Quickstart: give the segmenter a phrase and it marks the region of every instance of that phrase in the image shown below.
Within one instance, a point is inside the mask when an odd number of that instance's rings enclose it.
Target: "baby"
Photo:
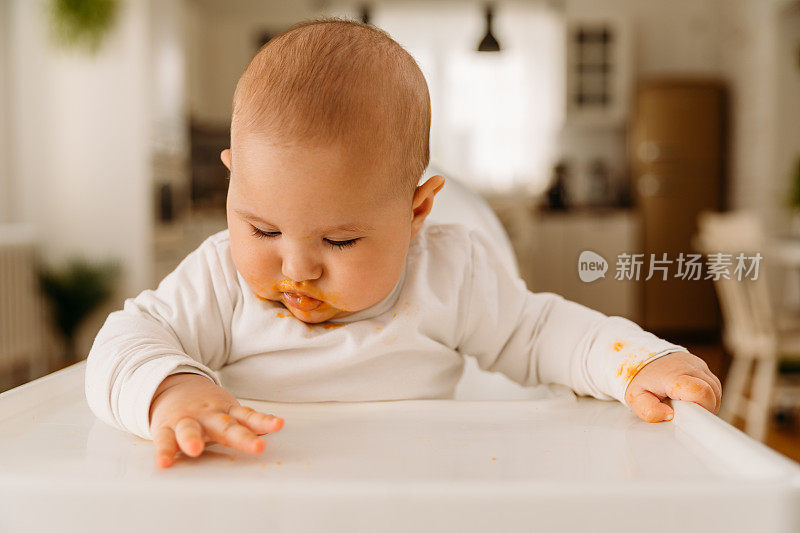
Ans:
[[[85,390],[90,409],[106,423],[154,441],[157,465],[172,466],[178,450],[196,458],[210,441],[256,454],[266,448],[259,436],[281,430],[283,419],[240,405],[237,398],[286,402],[390,400],[451,397],[463,370],[464,354],[474,355],[482,369],[501,372],[521,384],[562,383],[580,394],[621,401],[649,423],[672,419],[672,409],[661,401],[667,397],[695,402],[716,414],[721,396],[720,383],[701,359],[619,317],[609,317],[550,293],[529,293],[522,279],[511,274],[485,236],[462,225],[424,223],[445,178],[437,175],[417,186],[429,162],[430,99],[425,78],[412,57],[382,30],[352,21],[327,19],[298,23],[263,46],[246,67],[234,94],[230,149],[220,155],[231,176],[226,206],[228,229],[209,237],[153,290],[146,290],[107,317],[87,358]]]

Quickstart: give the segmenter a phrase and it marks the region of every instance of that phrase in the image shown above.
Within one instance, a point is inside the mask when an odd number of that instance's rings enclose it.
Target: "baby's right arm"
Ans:
[[[258,455],[265,449],[265,442],[256,436],[279,431],[283,425],[283,419],[262,413],[241,405],[232,394],[205,377],[191,373],[178,373],[166,377],[157,389],[150,407],[150,426],[155,446],[156,462],[160,468],[166,468],[174,464],[174,456],[179,449],[191,457],[198,457],[202,452],[206,442],[214,442]]]
[[[224,389],[217,371],[226,365],[230,350],[232,322],[239,289],[236,270],[225,248],[224,234],[208,238],[200,247],[190,254],[153,290],[147,290],[125,301],[123,309],[110,314],[94,341],[86,362],[85,391],[88,405],[98,418],[113,426],[154,442],[158,451],[159,465],[169,466],[178,448],[190,455],[202,453],[204,442],[213,441],[237,447],[245,445],[260,447],[254,434],[276,431],[279,427],[275,419],[240,406],[233,395]]]

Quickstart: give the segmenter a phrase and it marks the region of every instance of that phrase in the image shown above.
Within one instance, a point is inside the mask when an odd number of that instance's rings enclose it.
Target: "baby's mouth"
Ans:
[[[282,292],[285,302],[294,307],[303,311],[311,311],[320,306],[324,302],[305,295],[289,292]]]

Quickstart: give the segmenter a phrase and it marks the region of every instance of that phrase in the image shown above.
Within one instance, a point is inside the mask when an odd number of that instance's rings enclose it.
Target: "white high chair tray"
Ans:
[[[213,444],[198,458],[183,456],[169,469],[156,468],[152,443],[111,427],[95,418],[86,403],[83,390],[85,361],[0,395],[0,531],[281,531],[304,532],[355,531],[607,531],[745,531],[800,532],[800,467],[690,402],[673,402],[677,414],[672,422],[647,424],[618,402],[573,397],[520,401],[472,401],[438,400],[360,403],[282,404],[243,400],[245,405],[286,418],[282,431],[266,438],[266,451],[257,456]]]

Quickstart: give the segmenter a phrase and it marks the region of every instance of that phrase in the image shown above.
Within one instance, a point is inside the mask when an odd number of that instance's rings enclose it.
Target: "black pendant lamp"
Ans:
[[[371,24],[371,9],[369,4],[365,3],[360,6],[360,18],[362,23],[367,24]]]
[[[485,5],[486,32],[479,44],[476,51],[483,52],[497,52],[501,51],[500,44],[492,33],[493,5],[490,3]]]

